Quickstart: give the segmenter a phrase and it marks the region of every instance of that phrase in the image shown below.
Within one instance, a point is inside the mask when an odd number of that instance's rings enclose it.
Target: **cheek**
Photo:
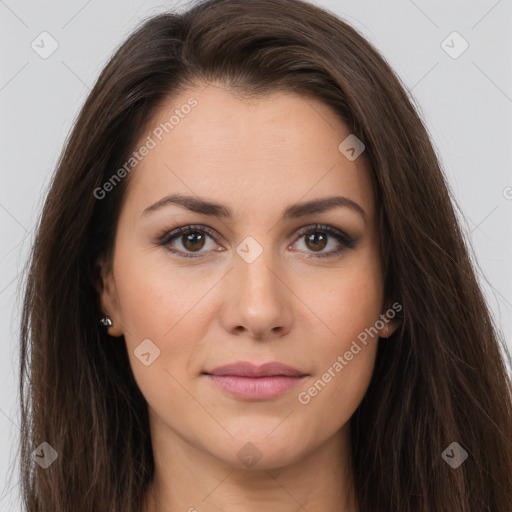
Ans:
[[[324,288],[324,293],[308,294],[307,306],[319,317],[310,316],[311,323],[308,328],[311,333],[317,330],[318,335],[307,352],[316,373],[300,388],[297,398],[299,406],[305,408],[308,417],[326,426],[330,425],[333,429],[345,423],[356,410],[368,387],[374,367],[379,338],[375,324],[381,313],[383,287],[378,262],[371,257],[363,254],[358,263],[346,268],[336,276],[330,275],[328,287]]]
[[[116,261],[116,282],[123,328],[132,342],[145,338],[153,338],[160,341],[175,337],[175,333],[184,329],[193,329],[196,324],[189,319],[197,316],[196,308],[200,303],[208,282],[199,271],[179,269],[169,261],[164,253],[165,249],[156,249],[127,253],[120,244],[119,257]],[[198,282],[206,283],[201,286],[193,285]]]
[[[366,346],[358,342],[348,347],[343,347],[336,354],[329,354],[323,367],[323,371],[313,377],[298,391],[296,411],[303,422],[305,431],[309,431],[312,438],[328,438],[343,426],[347,425],[363,399],[370,382],[375,361],[378,340],[376,339]],[[351,353],[351,360],[347,360],[345,348]]]
[[[301,292],[306,299],[305,304],[314,315],[310,314],[309,318],[312,323],[308,328],[313,332],[314,323],[323,334],[324,342],[318,342],[317,347],[325,356],[334,351],[338,352],[348,350],[352,341],[366,329],[374,325],[381,313],[383,294],[383,282],[379,266],[379,262],[372,251],[364,250],[341,267],[331,272],[327,272],[315,282],[316,292],[312,292],[305,289]]]
[[[197,354],[203,350],[208,329],[214,320],[215,308],[208,290],[213,290],[220,277],[215,273],[200,268],[180,267],[167,259],[163,249],[132,251],[126,251],[127,244],[120,243],[114,268],[121,320],[128,353],[135,380],[149,404],[161,406],[165,409],[181,410],[191,405],[190,397],[184,389],[189,387],[189,380],[199,371]],[[147,353],[151,355],[139,357]]]
[[[352,315],[347,308],[346,314],[339,315],[331,320],[331,326],[337,335],[331,335],[316,343],[308,353],[316,370],[297,392],[296,400],[297,406],[310,430],[317,436],[324,436],[332,434],[349,421],[365,395],[373,373],[379,340],[378,336],[372,328],[378,316],[378,310],[373,303],[366,303],[367,309],[364,302],[352,301]]]

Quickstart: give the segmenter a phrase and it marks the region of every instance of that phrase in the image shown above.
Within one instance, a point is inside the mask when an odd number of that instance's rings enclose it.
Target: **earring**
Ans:
[[[113,323],[112,322],[111,318],[107,316],[105,316],[101,318],[99,322],[100,324],[103,328],[105,332],[108,332],[109,327],[111,327]]]

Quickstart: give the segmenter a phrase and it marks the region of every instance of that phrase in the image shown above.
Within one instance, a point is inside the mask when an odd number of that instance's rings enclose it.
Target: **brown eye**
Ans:
[[[305,239],[307,247],[314,251],[320,251],[324,249],[327,244],[327,237],[323,234],[314,233],[307,235]]]
[[[353,238],[344,232],[327,225],[316,224],[316,225],[301,229],[298,234],[299,238],[304,240],[304,245],[307,249],[301,252],[308,253],[307,257],[319,258],[328,257],[335,257],[347,249],[355,248],[357,240]],[[333,243],[334,248],[324,252],[325,248]]]
[[[166,247],[171,252],[180,256],[193,258],[200,257],[202,253],[207,252],[207,246],[208,238],[215,241],[215,232],[206,226],[199,226],[189,225],[167,232],[157,240],[158,245]],[[215,243],[211,249],[215,251]],[[178,247],[175,246],[177,243]]]
[[[205,244],[205,235],[198,232],[193,232],[189,234],[182,235],[181,239],[183,245],[187,250],[194,251],[200,250]]]

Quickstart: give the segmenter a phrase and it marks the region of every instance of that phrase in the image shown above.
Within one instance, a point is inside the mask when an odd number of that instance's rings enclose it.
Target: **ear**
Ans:
[[[112,325],[107,329],[110,336],[118,337],[122,336],[124,332],[122,326],[119,306],[119,302],[114,278],[112,266],[100,259],[96,266],[96,276],[94,284],[97,291],[101,312],[112,319]]]
[[[383,307],[383,311],[379,318],[384,324],[381,329],[378,329],[380,339],[381,338],[389,338],[397,329],[401,325],[402,321],[399,315],[403,308],[399,302],[395,302],[391,305],[390,303],[387,307]]]

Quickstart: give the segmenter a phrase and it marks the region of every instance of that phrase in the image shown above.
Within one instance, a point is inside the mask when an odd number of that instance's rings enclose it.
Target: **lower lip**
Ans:
[[[207,377],[220,389],[234,396],[245,399],[254,400],[263,400],[275,397],[289,390],[298,384],[304,377],[282,376],[284,375],[263,377],[245,377],[228,375],[224,376],[206,374]]]

